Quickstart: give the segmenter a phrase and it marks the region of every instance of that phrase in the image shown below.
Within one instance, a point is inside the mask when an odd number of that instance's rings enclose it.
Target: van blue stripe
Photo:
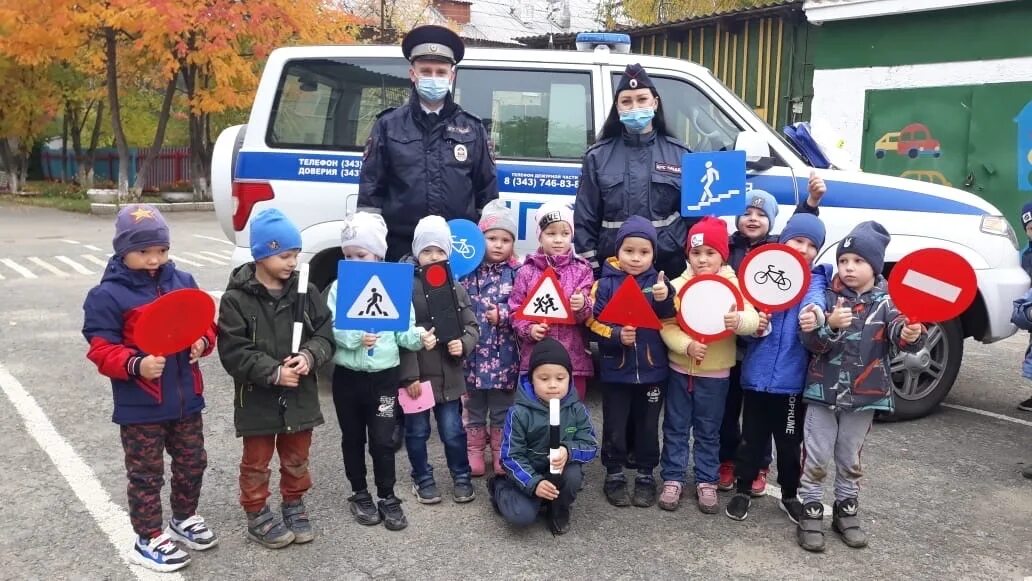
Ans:
[[[236,179],[267,180],[287,180],[312,182],[358,184],[362,159],[359,154],[304,154],[277,152],[241,152],[237,158]],[[972,215],[985,215],[985,210],[966,203],[894,187],[867,185],[827,179],[828,192],[822,202],[822,207],[830,207]],[[508,193],[559,195],[575,195],[579,181],[580,167],[501,163],[497,167],[499,190]],[[783,205],[794,206],[795,200],[791,176],[756,176],[749,179],[754,187],[768,191]],[[806,196],[807,179],[797,178],[800,195]]]

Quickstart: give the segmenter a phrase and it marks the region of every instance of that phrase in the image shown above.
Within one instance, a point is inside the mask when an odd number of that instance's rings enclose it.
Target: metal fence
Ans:
[[[187,146],[174,148],[161,148],[141,186],[146,189],[166,187],[178,183],[191,181],[190,160],[190,150]],[[57,181],[72,181],[79,167],[73,152],[69,151],[63,161],[61,151],[45,149],[41,155],[41,162],[44,178]],[[114,148],[97,149],[93,167],[95,181],[118,181],[118,153]],[[135,183],[137,173],[143,164],[150,148],[131,148],[130,153],[130,167],[129,184]],[[62,160],[64,164],[64,173],[62,173]]]

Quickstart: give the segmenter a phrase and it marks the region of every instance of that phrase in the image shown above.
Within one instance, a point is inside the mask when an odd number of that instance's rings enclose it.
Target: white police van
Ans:
[[[792,147],[702,66],[672,58],[628,54],[629,38],[622,34],[579,37],[578,51],[469,48],[458,69],[454,94],[459,105],[482,118],[496,146],[499,195],[510,203],[519,231],[518,249],[525,252],[535,246],[527,218],[543,201],[559,197],[572,203],[577,189],[582,153],[592,144],[612,104],[613,90],[626,65],[639,62],[647,69],[662,98],[668,128],[695,152],[729,149],[746,142],[752,156],[758,144],[774,167],[750,174],[751,186],[771,192],[783,207],[774,231],[784,227],[811,170]],[[408,65],[397,46],[282,47],[269,55],[248,123],[224,130],[214,149],[213,183],[216,214],[226,234],[236,245],[234,264],[249,261],[248,220],[262,208],[278,207],[300,226],[304,245],[302,260],[310,261],[313,281],[323,286],[335,278],[343,216],[355,207],[363,147],[377,112],[404,103],[409,95]],[[1029,279],[1020,267],[1016,235],[994,206],[971,193],[930,183],[858,172],[817,170],[829,186],[820,213],[828,229],[828,242],[818,261],[834,262],[835,244],[858,222],[874,218],[893,234],[886,258],[887,268],[912,250],[929,247],[947,248],[966,258],[977,273],[979,292],[974,304],[959,318],[932,329],[927,350],[893,361],[898,397],[897,418],[919,417],[931,411],[946,395],[958,375],[965,336],[992,343],[1016,332],[1009,319],[1011,301],[1029,288]]]

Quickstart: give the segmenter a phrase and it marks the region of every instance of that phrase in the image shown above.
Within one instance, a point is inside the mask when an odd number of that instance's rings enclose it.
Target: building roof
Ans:
[[[909,13],[1009,2],[1017,0],[806,0],[804,10],[809,21],[816,23],[894,15]]]
[[[495,44],[519,46],[518,37],[568,33],[572,31],[597,28],[598,0],[473,0],[470,7],[470,23],[461,27],[460,36],[467,39]],[[564,20],[566,14],[569,18],[568,25]]]

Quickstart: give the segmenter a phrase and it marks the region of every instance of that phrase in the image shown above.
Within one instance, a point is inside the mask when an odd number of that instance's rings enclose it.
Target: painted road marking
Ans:
[[[80,245],[81,243],[77,241],[73,240],[65,239],[60,239],[60,241],[67,244],[76,245]]]
[[[127,512],[113,502],[93,471],[68,442],[57,430],[32,396],[4,366],[0,363],[0,388],[12,404],[24,423],[26,431],[46,454],[115,548],[116,552],[137,579],[148,581],[155,580],[182,581],[182,576],[177,573],[156,573],[131,564],[128,559],[127,552],[137,538],[132,529]]]
[[[227,264],[221,260],[218,260],[198,253],[192,252],[186,252],[182,253],[191,257],[221,265]]]
[[[35,264],[57,276],[62,277],[68,277],[69,275],[63,271],[59,269],[37,257],[29,257],[26,259]]]
[[[197,238],[210,240],[213,241],[229,245],[234,245],[234,243],[224,238],[221,238],[203,235],[197,234],[192,235]]]
[[[88,245],[84,245],[84,247],[92,251],[97,252],[102,252],[103,250],[95,245],[91,245],[87,244]]]
[[[69,258],[65,256],[58,255],[53,258],[59,261],[63,262],[81,274],[88,275],[93,275],[94,273],[80,264]]]
[[[222,265],[223,261],[227,258],[221,254],[215,252],[207,251],[201,251],[201,254],[207,255],[215,258],[219,260]]]
[[[1032,427],[1032,421],[1024,420],[988,411],[955,404],[943,403],[942,406],[945,407],[977,414],[1029,427]]]
[[[198,267],[206,266],[200,263],[190,260],[181,257],[177,255],[171,255],[170,253],[169,258],[178,263],[180,263]]]
[[[79,256],[83,257],[82,258],[99,266],[103,269],[106,269],[107,265],[107,262],[100,259],[92,255],[87,254],[83,254]]]
[[[905,273],[901,283],[910,287],[951,303],[955,302],[963,290],[959,287],[919,272],[915,270],[910,270]]]
[[[0,259],[0,263],[2,263],[19,274],[28,279],[36,279],[38,276],[26,268],[9,259],[3,258],[5,259]]]

